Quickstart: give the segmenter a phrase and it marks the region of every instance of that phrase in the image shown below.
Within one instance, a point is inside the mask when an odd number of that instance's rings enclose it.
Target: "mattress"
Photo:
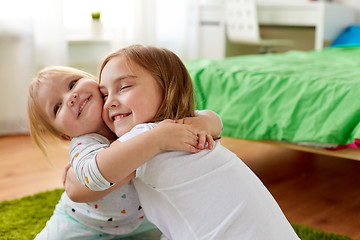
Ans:
[[[322,51],[293,51],[261,55],[246,55],[226,58],[221,60],[202,59],[191,61],[186,61],[185,64],[193,80],[195,101],[197,109],[210,109],[218,113],[223,122],[222,136],[253,140],[273,140],[329,148],[344,146],[356,147],[360,132],[360,47],[351,47],[347,48],[329,48]]]

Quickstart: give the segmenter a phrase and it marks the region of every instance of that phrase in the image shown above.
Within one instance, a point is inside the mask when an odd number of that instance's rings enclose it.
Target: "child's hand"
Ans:
[[[197,133],[198,137],[198,144],[197,148],[202,150],[206,148],[210,150],[213,149],[214,145],[214,140],[210,133],[210,129],[204,129],[205,126],[204,125],[200,125],[200,122],[194,118],[187,118],[183,119],[180,119],[175,122],[179,123],[189,125],[194,128]],[[186,119],[186,124],[185,122]]]
[[[64,186],[65,186],[67,174],[69,169],[70,169],[71,165],[70,163],[67,163],[64,168],[63,170],[62,177],[62,181]]]
[[[170,151],[186,151],[195,153],[199,151],[198,146],[199,137],[198,136],[198,132],[194,128],[189,125],[183,124],[177,124],[176,121],[167,119],[159,123],[154,129],[157,133],[156,138],[159,142],[160,149]]]
[[[214,140],[212,136],[206,132],[204,131],[199,131],[198,134],[198,139],[199,137],[198,143],[198,147],[199,149],[203,149],[208,148],[206,149],[212,150],[214,146]]]

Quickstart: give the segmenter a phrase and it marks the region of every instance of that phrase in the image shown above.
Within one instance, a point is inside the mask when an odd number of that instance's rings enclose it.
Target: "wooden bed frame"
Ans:
[[[298,145],[290,143],[276,141],[268,140],[263,140],[258,142],[262,142],[273,145],[283,147],[294,150],[303,151],[312,153],[325,155],[335,157],[343,158],[360,161],[360,151],[359,149],[351,148],[347,148],[339,150],[328,150],[320,148],[311,147]],[[257,141],[249,140],[245,140],[247,141],[251,141],[255,142]]]
[[[298,145],[291,143],[269,140],[252,140],[230,137],[225,136],[220,138],[220,140],[224,146],[228,148],[236,153],[238,149],[244,146],[244,144],[255,144],[253,145],[260,144],[265,144],[274,146],[282,148],[305,152],[333,157],[360,161],[360,149],[351,148],[347,148],[339,150],[332,150],[334,151],[324,149],[307,146]]]

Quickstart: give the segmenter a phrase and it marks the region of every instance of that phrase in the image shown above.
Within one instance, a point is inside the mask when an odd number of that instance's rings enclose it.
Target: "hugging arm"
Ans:
[[[183,150],[192,152],[196,152],[200,149],[203,149],[207,141],[210,150],[213,146],[214,143],[211,135],[214,134],[214,138],[220,135],[222,128],[222,122],[218,115],[212,111],[207,110],[198,112],[196,117],[182,119],[184,124],[171,124],[169,121],[165,126],[167,119],[154,128],[124,142],[115,141],[112,145],[113,146],[100,152],[97,156],[97,165],[104,178],[111,182],[117,182],[121,180],[158,153],[159,150]],[[129,144],[127,150],[134,148],[130,151],[142,156],[135,159],[141,159],[140,163],[134,159],[128,163],[127,168],[123,167],[119,161],[119,157],[125,150],[125,144]],[[190,140],[190,136],[184,135],[184,131],[183,126],[191,126],[192,131],[188,131],[188,133],[196,134],[196,141],[189,144],[190,148],[183,144]],[[148,147],[149,141],[153,146],[155,143],[155,148]],[[199,140],[202,140],[203,147],[199,147]],[[141,136],[142,141],[136,140],[136,145],[134,140]],[[166,126],[171,127],[166,130]],[[192,149],[194,145],[197,149]]]
[[[118,141],[114,141],[109,148],[107,148],[97,154],[96,157],[97,166],[103,177],[110,182],[118,182],[156,155],[161,150],[173,151],[181,150],[179,151],[197,152],[198,138],[197,133],[191,126],[184,124],[178,124],[171,120],[165,120],[153,128],[144,125],[145,129],[141,129],[137,136],[130,138],[124,142]]]
[[[116,141],[108,148],[104,148],[96,154],[93,152],[95,161],[95,154],[96,160],[94,166],[105,182],[102,189],[94,189],[99,191],[110,187],[110,182],[114,182],[118,186],[122,185],[135,176],[134,172],[137,168],[157,154],[159,150],[183,150],[193,152],[197,152],[198,140],[202,138],[200,132],[205,136],[211,135],[216,138],[221,133],[222,125],[221,120],[217,114],[208,110],[198,111],[197,117],[190,118],[186,118],[182,120],[184,124],[175,124],[170,121],[166,121],[151,130],[141,134],[125,142]],[[80,202],[85,202],[97,200],[116,188],[113,186],[105,192],[96,192],[84,187],[86,183],[86,179],[82,178],[82,184],[75,178],[72,172],[67,178],[65,185],[66,192],[72,200]],[[193,128],[198,129],[194,132]],[[188,124],[194,127],[186,126]],[[210,141],[207,141],[210,147]],[[209,139],[207,136],[205,139]]]
[[[136,176],[134,170],[157,154],[161,150],[180,150],[192,152],[198,152],[197,145],[198,138],[196,133],[190,125],[180,124],[176,124],[174,121],[168,120],[157,127],[124,142],[116,141],[109,146],[108,140],[102,136],[97,134],[89,134],[79,137],[73,139],[70,144],[70,156],[71,164],[76,176],[75,179],[71,168],[68,172],[65,183],[65,189],[71,200],[78,202],[85,202],[97,200],[114,189],[114,184],[120,186]],[[94,193],[90,190],[101,191],[111,188],[108,192]]]
[[[67,174],[64,177],[64,187],[67,194],[70,199],[76,202],[89,202],[96,201],[100,199],[129,181],[133,178],[135,177],[135,172],[134,172],[127,177],[122,180],[122,181],[103,191],[95,191],[91,190],[84,185],[76,178],[74,170],[70,167],[70,168],[66,169]]]

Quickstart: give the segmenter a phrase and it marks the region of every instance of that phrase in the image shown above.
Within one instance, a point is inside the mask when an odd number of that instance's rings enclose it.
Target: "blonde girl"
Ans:
[[[138,168],[134,180],[134,184],[139,196],[141,204],[148,219],[158,227],[167,238],[175,240],[210,239],[288,240],[299,239],[271,194],[251,170],[234,154],[217,142],[212,150],[203,150],[197,153],[178,151],[168,152],[162,151]],[[104,98],[104,107],[103,118],[108,127],[119,137],[118,142],[126,143],[141,133],[153,130],[158,126],[157,122],[167,118],[176,119],[194,116],[194,107],[192,83],[186,68],[178,57],[167,49],[134,45],[112,53],[103,62],[100,73],[100,90]],[[118,163],[116,147],[105,149],[96,155],[98,171],[103,175],[98,179],[92,179],[95,190],[105,189],[113,182],[119,181],[128,175]],[[74,143],[71,156],[76,157],[78,147]]]
[[[42,151],[46,154],[46,146],[49,136],[67,140],[92,133],[91,138],[103,141],[108,145],[115,139],[115,135],[105,124],[102,119],[103,100],[95,77],[85,72],[73,68],[56,66],[46,68],[40,71],[29,87],[28,106],[28,114],[31,136]],[[105,191],[99,192],[90,191],[71,177],[73,173],[71,168],[68,174],[69,178],[65,183],[77,184],[81,191],[81,196],[89,198],[87,203],[78,203],[71,200],[66,192],[64,192],[51,218],[44,229],[37,235],[36,239],[119,239],[133,236],[140,240],[142,236],[148,236],[159,235],[155,227],[146,220],[133,184],[127,176],[112,187]],[[197,151],[198,137],[198,131],[185,124],[177,124],[165,121],[153,131],[139,136],[138,140],[128,142],[123,144],[125,147],[118,158],[135,165],[134,170],[161,150],[176,150]],[[198,120],[193,119],[192,121],[203,123],[205,118]]]

